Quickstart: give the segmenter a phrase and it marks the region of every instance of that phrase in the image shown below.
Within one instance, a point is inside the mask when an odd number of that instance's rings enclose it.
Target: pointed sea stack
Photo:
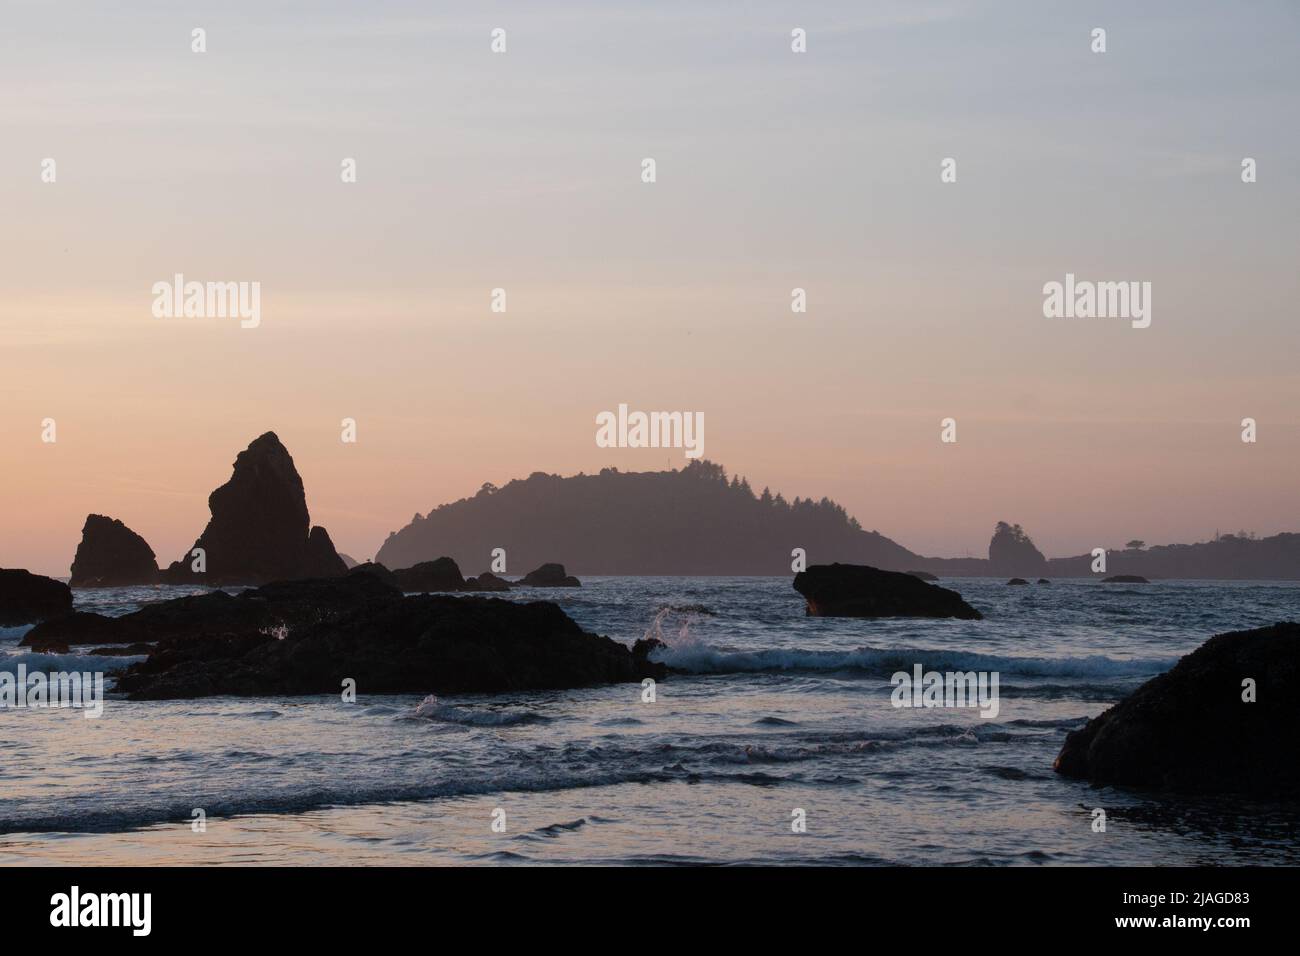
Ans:
[[[230,481],[213,491],[208,500],[212,518],[193,547],[203,549],[207,571],[194,573],[189,554],[169,567],[164,577],[170,583],[198,583],[216,585],[254,585],[279,580],[342,576],[347,570],[324,528],[311,526],[302,481],[289,454],[274,432],[266,432],[237,456]]]
[[[71,568],[70,586],[76,588],[118,587],[156,584],[160,576],[154,552],[143,538],[120,521],[103,515],[91,514],[86,519],[79,544]]]

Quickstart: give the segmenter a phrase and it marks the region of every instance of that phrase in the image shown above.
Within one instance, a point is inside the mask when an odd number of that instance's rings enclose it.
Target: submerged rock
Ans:
[[[793,586],[806,600],[806,613],[810,616],[868,617],[905,616],[940,618],[981,619],[982,615],[963,600],[957,592],[923,582],[908,574],[855,565],[833,564],[812,566],[795,576]]]
[[[1145,584],[1150,582],[1147,578],[1137,575],[1115,575],[1103,579],[1101,583],[1138,583]]]
[[[116,587],[156,584],[160,575],[154,552],[143,538],[119,520],[92,513],[87,517],[71,568],[70,586],[77,588]]]
[[[528,574],[516,584],[520,586],[539,587],[580,587],[581,583],[577,578],[566,574],[564,566],[558,563],[546,563]]]
[[[340,693],[345,679],[354,679],[359,695],[389,693],[469,693],[565,688],[664,677],[667,668],[632,653],[624,644],[585,632],[555,604],[548,602],[517,603],[490,598],[437,595],[401,595],[364,573],[346,580],[367,582],[381,589],[363,598],[351,593],[330,609],[314,601],[339,584],[337,580],[290,582],[250,592],[230,600],[264,607],[269,617],[199,634],[175,634],[161,640],[147,660],[131,667],[119,677],[117,687],[134,699],[158,699],[230,694],[244,696]],[[322,609],[315,621],[296,614],[284,627],[267,627],[265,621],[301,604],[314,604]],[[303,594],[303,585],[321,593]]]
[[[57,617],[71,612],[73,599],[71,590],[67,584],[45,576],[33,574],[25,569],[0,569],[0,626],[16,626]]]
[[[1022,578],[1014,577],[1007,581],[1007,585],[1027,585],[1028,581]]]
[[[1036,583],[1040,585],[1049,585],[1052,583],[1049,579],[1043,578],[1039,578]]]
[[[189,555],[170,565],[164,575],[168,583],[236,584],[255,585],[277,580],[344,575],[347,569],[323,527],[311,527],[302,481],[291,457],[274,432],[266,432],[237,456],[230,480],[212,492],[208,500],[212,518],[193,547],[204,549],[206,571],[195,572]]]
[[[1300,798],[1300,703],[1295,691],[1300,684],[1300,624],[1285,621],[1269,627],[1217,635],[1180,661],[1173,669],[1152,679],[1068,737],[1053,766],[1059,774],[1103,784],[1118,784],[1193,793],[1229,793]],[[1243,700],[1247,680],[1253,682],[1254,702]]]

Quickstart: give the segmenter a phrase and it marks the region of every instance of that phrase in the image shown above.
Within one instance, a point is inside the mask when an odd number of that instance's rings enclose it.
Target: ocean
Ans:
[[[135,703],[111,696],[98,720],[74,710],[0,709],[0,863],[93,865],[252,864],[606,864],[1159,865],[1300,863],[1297,809],[1236,799],[1188,799],[1090,785],[1056,776],[1050,766],[1068,733],[1217,633],[1300,618],[1300,582],[1163,581],[1146,585],[1104,585],[1091,579],[1012,588],[999,579],[943,579],[986,615],[983,621],[807,618],[788,578],[589,578],[580,590],[512,591],[509,600],[554,600],[586,629],[629,643],[649,634],[668,643],[658,658],[689,673],[658,682],[651,702],[639,683],[566,691],[433,698],[415,695],[266,699],[215,698]],[[919,664],[926,671],[982,671],[999,675],[998,714],[990,719],[973,708],[894,707],[890,676]],[[139,659],[32,653],[16,646],[26,628],[0,629],[0,670],[113,670]],[[118,614],[194,588],[135,588],[76,592],[77,608]]]

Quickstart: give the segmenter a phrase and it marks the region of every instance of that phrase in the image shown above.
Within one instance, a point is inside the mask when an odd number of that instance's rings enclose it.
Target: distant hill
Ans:
[[[787,501],[765,489],[757,495],[743,478],[729,478],[722,466],[700,459],[680,470],[628,473],[606,468],[598,474],[567,477],[538,473],[498,488],[488,483],[474,496],[441,506],[389,536],[374,560],[391,568],[400,568],[447,554],[469,575],[489,567],[493,548],[506,549],[508,574],[521,574],[545,562],[560,562],[573,574],[648,575],[790,575],[792,548],[805,548],[808,564],[833,562],[860,563],[891,570],[913,569],[921,558],[876,531],[866,531],[837,504],[828,499]]]
[[[1263,538],[1228,534],[1210,541],[1192,544],[1176,544],[1108,550],[1106,558],[1106,574],[1137,574],[1149,578],[1253,579],[1300,580],[1300,533],[1281,533]],[[1049,574],[1061,576],[1092,576],[1090,569],[1093,558],[1089,555],[1050,559],[1047,564]]]
[[[505,548],[508,574],[522,574],[546,562],[559,562],[576,575],[791,575],[791,549],[804,548],[810,565],[837,562],[865,564],[887,570],[929,572],[943,576],[1011,576],[1093,577],[1091,555],[1046,559],[1019,525],[997,522],[989,547],[989,558],[923,558],[875,531],[866,531],[841,506],[826,498],[788,501],[766,489],[756,494],[744,478],[729,478],[721,465],[700,459],[677,471],[623,473],[611,468],[594,475],[563,477],[538,472],[499,488],[486,483],[475,496],[438,507],[389,536],[374,560],[395,569],[444,556],[452,556],[467,575],[490,568],[494,548]],[[1208,542],[1147,547],[1140,541],[1107,552],[1106,574],[1133,574],[1153,578],[1250,579],[1300,580],[1300,534],[1286,533],[1260,539],[1230,534]]]

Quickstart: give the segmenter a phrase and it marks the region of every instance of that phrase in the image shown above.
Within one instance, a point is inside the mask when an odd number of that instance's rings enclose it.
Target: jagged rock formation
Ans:
[[[143,538],[117,519],[95,514],[87,516],[71,569],[70,586],[75,588],[116,587],[153,584],[158,582],[160,574],[154,552]]]
[[[204,549],[206,572],[194,573],[189,555],[169,566],[164,577],[169,583],[258,584],[279,580],[340,576],[347,570],[324,528],[311,526],[302,481],[287,450],[272,431],[257,438],[236,459],[230,480],[212,492],[208,500],[212,518],[193,547]]]
[[[1104,783],[1196,793],[1239,793],[1262,797],[1300,798],[1300,704],[1294,689],[1300,685],[1300,624],[1285,621],[1269,627],[1217,635],[1180,661],[1174,668],[1144,684],[1126,698],[1069,735],[1053,766],[1062,775]]]
[[[71,590],[67,584],[48,577],[33,574],[25,569],[0,569],[0,626],[17,626],[65,615],[71,612],[73,600]]]
[[[982,615],[963,600],[957,592],[921,581],[909,574],[887,571],[865,566],[833,564],[826,566],[812,566],[795,576],[793,586],[806,600],[806,614],[810,616],[863,617],[905,616],[935,618],[981,619]]]

